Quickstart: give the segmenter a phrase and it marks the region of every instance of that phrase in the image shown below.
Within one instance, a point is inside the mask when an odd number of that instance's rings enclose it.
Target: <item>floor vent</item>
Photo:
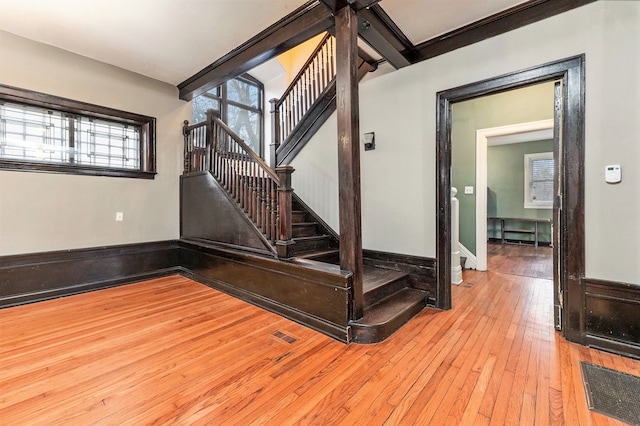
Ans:
[[[275,331],[273,334],[275,337],[287,343],[291,344],[297,341],[298,339],[288,335],[280,331]]]
[[[585,362],[580,362],[585,390],[588,402],[589,409],[604,415],[614,418],[632,425],[640,425],[640,390],[640,377],[634,376]]]
[[[467,283],[463,285],[463,287],[468,288],[472,288],[474,284],[472,283]]]

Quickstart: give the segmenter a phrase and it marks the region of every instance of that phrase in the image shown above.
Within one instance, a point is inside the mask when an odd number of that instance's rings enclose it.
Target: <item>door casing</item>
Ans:
[[[436,306],[442,309],[451,309],[451,226],[450,222],[451,206],[450,194],[451,186],[451,144],[452,104],[458,102],[550,81],[562,80],[562,130],[560,148],[561,164],[558,177],[564,191],[560,214],[562,227],[555,227],[560,245],[557,249],[564,255],[560,267],[560,285],[564,298],[563,302],[564,308],[561,322],[564,336],[569,340],[580,342],[584,339],[584,293],[581,282],[584,277],[585,266],[584,207],[584,122],[585,88],[585,55],[580,55],[443,91],[437,93],[437,118],[436,138],[437,184],[436,197],[437,213]]]

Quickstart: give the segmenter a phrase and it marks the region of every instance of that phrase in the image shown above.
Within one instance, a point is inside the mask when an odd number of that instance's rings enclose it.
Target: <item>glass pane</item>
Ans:
[[[261,126],[260,119],[260,114],[241,108],[229,105],[228,110],[228,118],[227,123],[229,127],[253,149],[256,153],[260,154],[260,130]]]
[[[205,96],[201,95],[194,98],[192,102],[192,123],[198,123],[206,120],[206,112],[208,109],[212,109],[216,111],[220,111],[220,104],[219,100],[215,99]]]
[[[69,161],[68,135],[68,118],[60,112],[17,104],[6,103],[0,105],[0,158],[30,161],[41,161],[57,163],[64,163]]]
[[[140,162],[139,156],[140,136],[140,128],[104,121],[82,117],[76,119],[76,133],[75,137],[76,159],[77,164],[129,169],[138,169]]]
[[[245,82],[237,79],[227,81],[227,99],[231,100],[238,103],[256,108],[260,108],[259,101],[259,90],[257,86]]]

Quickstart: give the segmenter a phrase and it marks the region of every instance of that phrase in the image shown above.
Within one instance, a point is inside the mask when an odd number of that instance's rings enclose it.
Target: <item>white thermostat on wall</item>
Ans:
[[[619,183],[621,180],[621,169],[620,165],[607,165],[605,171],[605,181],[608,183]]]

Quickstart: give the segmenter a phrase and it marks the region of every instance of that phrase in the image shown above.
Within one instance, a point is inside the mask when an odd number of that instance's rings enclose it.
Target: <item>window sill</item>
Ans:
[[[43,163],[35,162],[4,160],[0,160],[0,171],[14,171],[69,174],[80,175],[101,176],[131,178],[154,179],[156,172],[143,171],[130,169],[119,169],[102,167],[84,166],[64,164]]]

